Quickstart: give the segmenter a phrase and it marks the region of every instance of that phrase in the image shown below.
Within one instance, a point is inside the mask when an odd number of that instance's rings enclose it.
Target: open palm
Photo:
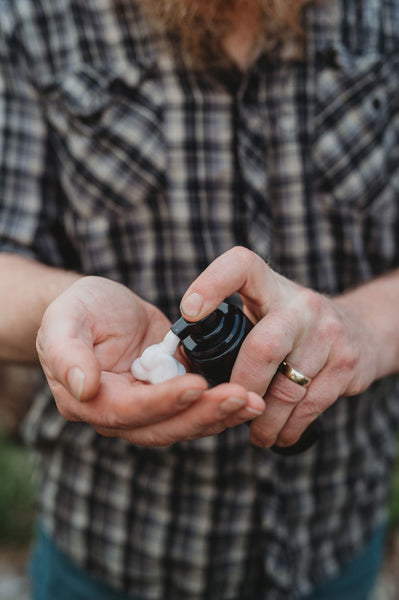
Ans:
[[[84,277],[77,281],[54,301],[46,310],[37,338],[37,346],[39,357],[59,410],[66,419],[89,422],[102,435],[123,437],[131,442],[147,445],[165,445],[178,440],[208,435],[253,418],[263,410],[263,401],[237,384],[226,384],[208,391],[206,381],[198,375],[186,374],[156,385],[150,385],[136,380],[130,372],[131,364],[148,346],[161,341],[171,324],[160,310],[140,298],[123,285],[98,277]]]

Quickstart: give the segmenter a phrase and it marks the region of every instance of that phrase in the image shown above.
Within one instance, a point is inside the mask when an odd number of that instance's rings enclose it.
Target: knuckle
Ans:
[[[323,311],[325,303],[325,300],[323,296],[317,292],[309,288],[302,288],[297,301],[298,310],[301,311],[306,310],[310,315],[313,320],[318,320]]]
[[[322,407],[320,403],[321,402],[309,399],[299,404],[295,414],[296,414],[297,418],[302,421],[302,420],[306,421],[313,420],[319,416],[327,406],[326,406],[324,402]]]
[[[129,424],[126,416],[116,402],[112,407],[108,407],[107,410],[102,410],[94,415],[97,423],[98,424],[104,427],[117,430],[127,430],[131,426],[130,419]],[[138,422],[136,425],[137,426],[141,425]]]
[[[347,346],[341,351],[340,355],[342,366],[341,368],[344,368],[352,373],[358,362],[359,357],[357,352],[353,346]]]
[[[364,391],[364,384],[362,380],[360,378],[354,377],[350,383],[347,387],[342,393],[343,394],[347,396],[355,396],[359,394]]]
[[[225,423],[219,423],[214,423],[210,425],[200,427],[195,429],[195,431],[192,431],[190,435],[186,436],[185,439],[190,440],[196,440],[205,437],[219,434],[226,429]]]
[[[324,338],[331,343],[335,343],[345,335],[345,331],[343,323],[337,318],[331,314],[325,318],[323,323],[321,327],[321,332]]]
[[[286,378],[282,375],[278,375],[269,387],[266,397],[266,404],[268,398],[273,397],[273,399],[283,404],[292,405],[296,405],[301,399],[301,397],[298,397],[298,392],[302,389],[302,394],[306,393],[305,387],[304,389],[291,382]],[[293,386],[294,384],[298,389],[297,391]]]
[[[355,371],[357,364],[359,359],[358,354],[355,349],[351,346],[347,345],[343,345],[336,349],[334,354],[333,369],[336,379],[339,380],[347,373],[348,373],[352,376]]]
[[[224,429],[227,428],[231,428],[241,424],[249,420],[250,420],[251,417],[246,413],[239,412],[238,414],[234,415],[233,414],[230,418],[223,420],[223,425]]]
[[[107,414],[106,419],[106,426],[113,429],[117,429],[121,430],[126,429],[126,423],[122,417],[116,413],[115,412],[113,413]]]
[[[178,432],[160,427],[153,428],[150,426],[139,430],[132,429],[124,433],[122,437],[130,443],[140,447],[149,448],[159,448],[171,446],[180,439]]]
[[[200,437],[202,437],[216,435],[222,432],[226,429],[226,425],[222,422],[223,423],[216,423],[209,426],[201,432]]]
[[[165,432],[163,435],[155,434],[154,432],[148,431],[145,438],[144,442],[147,447],[166,447],[170,446],[176,442],[175,437],[170,433]]]
[[[341,369],[341,370],[336,378],[338,384],[339,383],[338,395],[349,396],[354,396],[359,394],[364,391],[368,384],[368,382],[366,382],[363,374],[359,373],[355,367],[345,370]]]
[[[276,369],[278,363],[282,357],[286,356],[289,351],[290,347],[286,342],[284,335],[276,336],[270,330],[269,335],[265,335],[261,328],[257,331],[255,327],[252,333],[251,331],[251,337],[247,352],[250,356],[251,363],[258,369],[263,368],[273,362],[276,362]]]
[[[259,330],[254,329],[251,338],[251,352],[253,359],[258,362],[262,362],[264,357],[269,356],[271,352],[275,351],[275,347],[272,342],[270,338],[267,337],[262,333],[259,327]]]
[[[157,434],[149,428],[142,432],[141,431],[140,435],[134,432],[130,432],[123,436],[126,440],[135,445],[143,448],[160,447],[164,446],[171,445],[172,442],[167,443],[166,440],[160,439],[159,435]]]
[[[202,415],[196,419],[195,423],[193,423],[193,431],[194,433],[198,432],[200,438],[201,436],[202,438],[203,432],[209,431],[220,426],[222,422],[221,420],[214,420],[218,418],[217,417],[205,415]]]
[[[250,264],[258,258],[260,258],[254,252],[243,246],[235,246],[230,250],[230,254],[233,259],[242,265],[243,264]]]

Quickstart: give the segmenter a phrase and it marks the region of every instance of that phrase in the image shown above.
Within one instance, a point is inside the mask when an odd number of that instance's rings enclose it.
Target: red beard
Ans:
[[[262,45],[266,51],[270,51],[280,42],[291,35],[300,36],[301,27],[300,23],[302,7],[312,0],[143,0],[142,5],[148,14],[150,20],[156,27],[180,40],[183,47],[199,62],[207,63],[211,60],[215,64],[226,61],[226,57],[223,53],[222,45],[225,38],[234,28],[238,20],[251,15],[251,21],[254,31],[254,45]]]

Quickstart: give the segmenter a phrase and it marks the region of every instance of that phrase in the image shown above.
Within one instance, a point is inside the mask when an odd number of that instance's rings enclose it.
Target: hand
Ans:
[[[208,391],[206,381],[198,375],[187,374],[156,385],[151,385],[135,380],[130,371],[131,363],[150,345],[161,341],[170,326],[168,319],[155,307],[139,298],[124,286],[101,277],[85,277],[78,280],[52,302],[45,312],[37,338],[37,349],[42,366],[60,412],[66,419],[90,423],[101,435],[123,438],[138,445],[162,446],[186,439],[191,439],[213,434],[253,418],[264,410],[263,400],[240,385],[228,384]]]
[[[373,340],[373,332],[368,325],[347,302],[331,299],[286,279],[271,269],[259,256],[244,248],[237,247],[220,256],[196,279],[184,295],[181,306],[182,315],[188,320],[199,320],[216,308],[223,299],[238,291],[241,296],[245,313],[256,324],[243,343],[232,372],[231,381],[237,382],[265,398],[266,406],[264,413],[253,421],[251,427],[251,440],[258,446],[269,447],[276,443],[282,446],[289,446],[295,443],[311,422],[343,395],[350,396],[365,390],[376,377],[377,350]],[[312,380],[307,388],[293,382],[277,370],[283,360]]]

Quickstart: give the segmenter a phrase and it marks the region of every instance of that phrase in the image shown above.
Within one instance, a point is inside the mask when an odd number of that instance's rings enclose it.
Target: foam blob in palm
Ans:
[[[136,379],[154,384],[160,383],[172,378],[186,373],[185,367],[178,361],[174,357],[178,345],[181,340],[170,330],[166,335],[162,342],[150,346],[145,350],[141,356],[134,361],[131,367],[131,371]]]

